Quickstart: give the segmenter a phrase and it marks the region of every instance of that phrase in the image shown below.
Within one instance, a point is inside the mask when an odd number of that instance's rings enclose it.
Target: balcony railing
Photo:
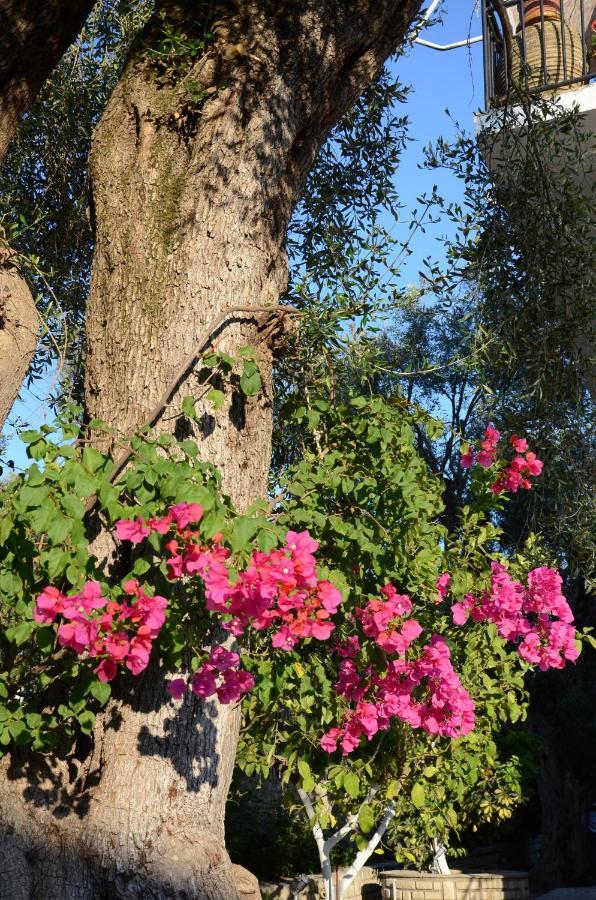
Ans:
[[[596,7],[585,0],[482,0],[482,10],[486,108],[504,103],[515,88],[532,93],[557,92],[587,83],[596,76],[596,32],[593,32]]]

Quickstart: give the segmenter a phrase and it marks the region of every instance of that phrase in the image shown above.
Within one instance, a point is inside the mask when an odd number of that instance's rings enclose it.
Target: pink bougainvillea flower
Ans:
[[[338,741],[340,734],[340,728],[335,727],[328,730],[322,737],[320,741],[320,745],[324,751],[331,753],[337,751]]]
[[[224,646],[218,646],[211,651],[209,658],[209,664],[211,665],[221,672],[227,669],[237,666],[240,662],[240,657],[236,652],[228,651]]]
[[[151,648],[151,641],[147,638],[143,636],[135,636],[130,642],[130,649],[126,657],[125,664],[128,669],[135,675],[137,675],[144,671],[148,664]]]
[[[489,423],[485,431],[481,445],[485,449],[494,449],[498,443],[501,436],[499,431],[494,427],[493,423]]]
[[[244,670],[237,671],[233,669],[228,669],[223,674],[223,679],[216,692],[220,702],[225,704],[239,701],[244,694],[252,690],[255,684],[255,680],[252,674]]]
[[[439,576],[435,584],[437,591],[437,597],[435,601],[437,604],[443,601],[447,593],[449,585],[451,581],[451,575],[448,571]]]
[[[184,529],[191,523],[195,523],[199,522],[203,515],[203,507],[195,503],[180,503],[173,506],[169,507],[169,514],[180,530]]]
[[[293,555],[313,555],[319,547],[319,543],[311,537],[308,531],[300,532],[288,531],[285,536],[285,543]]]
[[[81,615],[71,621],[60,625],[58,629],[58,641],[61,646],[70,648],[77,654],[81,654],[87,650],[96,641],[98,634],[98,622],[95,620],[88,620]]]
[[[521,454],[525,453],[528,449],[528,444],[526,438],[520,438],[516,435],[512,435],[510,439],[511,446],[512,446],[516,453]]]
[[[153,531],[160,534],[166,534],[169,530],[173,520],[171,515],[169,514],[159,518],[154,518],[147,521],[147,527]]]
[[[535,453],[529,452],[525,454],[526,466],[527,470],[530,475],[537,476],[541,474],[543,467],[543,462],[537,458]]]
[[[146,525],[140,516],[136,519],[132,520],[126,520],[122,519],[117,522],[115,528],[115,535],[120,540],[125,540],[135,544],[140,543],[151,533],[151,529]]]
[[[77,614],[84,613],[88,614],[95,610],[104,608],[109,601],[102,596],[100,583],[96,581],[90,581],[85,584],[80,592],[69,598],[64,605],[63,613],[66,618],[75,618]]]
[[[111,659],[117,662],[124,660],[129,652],[130,646],[129,638],[126,632],[121,631],[110,634],[105,641],[105,651]]]
[[[454,624],[459,625],[463,625],[468,621],[469,610],[465,603],[457,602],[451,607],[452,619]]]
[[[480,450],[477,454],[476,459],[477,463],[483,468],[490,468],[494,461],[495,457],[493,452],[484,450]]]
[[[118,669],[116,662],[113,660],[108,658],[101,661],[94,671],[100,681],[104,682],[108,682],[112,680],[116,677]]]
[[[289,625],[282,625],[276,633],[272,637],[271,643],[274,648],[277,648],[289,650],[293,648],[299,640],[290,630]]]
[[[191,688],[194,694],[202,699],[205,699],[214,694],[217,688],[217,682],[216,671],[213,667],[203,664],[192,677],[191,684]]]
[[[63,612],[66,603],[70,603],[70,598],[67,598],[63,593],[53,586],[47,586],[38,597],[36,601],[33,617],[36,622],[44,624],[48,624],[53,622],[57,616]]]
[[[181,678],[176,678],[167,683],[166,689],[173,700],[178,700],[188,691],[188,686],[185,680]]]
[[[317,598],[326,611],[332,614],[336,613],[338,608],[342,602],[342,596],[340,591],[332,584],[328,581],[319,581],[317,587]]]
[[[460,460],[460,464],[462,468],[471,468],[474,463],[474,452],[470,447],[466,452],[462,454]]]

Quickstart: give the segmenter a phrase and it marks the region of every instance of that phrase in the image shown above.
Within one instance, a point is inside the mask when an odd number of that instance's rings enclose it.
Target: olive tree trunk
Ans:
[[[86,405],[89,416],[102,418],[123,436],[142,424],[183,361],[212,329],[213,346],[234,355],[245,344],[257,348],[264,389],[249,401],[232,388],[220,411],[199,405],[199,426],[179,416],[181,397],[202,392],[196,373],[186,378],[156,427],[184,435],[193,430],[204,457],[220,467],[226,489],[239,509],[266,494],[272,423],[271,362],[282,327],[262,308],[276,304],[288,281],[284,242],[289,218],[310,166],[329,131],[403,38],[420,0],[248,0],[216,6],[214,22],[196,22],[201,4],[164,3],[136,44],[94,136],[90,162],[96,226],[96,244],[87,317]],[[41,773],[30,761],[13,762],[9,778],[0,789],[1,821],[12,830],[6,854],[13,860],[24,893],[5,893],[0,879],[0,899],[20,897],[69,900],[93,898],[236,898],[232,869],[224,847],[224,807],[233,768],[239,724],[239,709],[189,698],[176,710],[166,700],[163,678],[154,672],[125,688],[99,721],[89,748],[80,751],[79,760],[51,761]],[[211,34],[204,51],[190,59],[174,57],[162,66],[154,53],[163,47],[163,22],[192,42]]]

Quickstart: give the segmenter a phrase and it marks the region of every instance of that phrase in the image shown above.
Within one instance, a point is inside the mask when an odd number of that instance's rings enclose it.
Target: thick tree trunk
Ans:
[[[566,737],[560,730],[558,721],[549,719],[545,714],[532,710],[530,716],[530,724],[533,730],[542,740],[536,779],[542,819],[540,852],[538,861],[530,872],[530,881],[532,889],[537,895],[564,885],[585,883],[590,874],[593,851],[588,830],[588,816],[594,791],[589,783],[582,783],[575,768]]]
[[[36,345],[39,322],[33,297],[26,282],[13,262],[14,258],[9,251],[0,247],[0,430],[10,410],[23,381],[34,353]]]
[[[264,390],[249,401],[229,387],[226,405],[216,412],[204,405],[199,428],[178,416],[182,396],[201,394],[199,375],[189,375],[157,426],[183,435],[194,429],[204,456],[221,468],[225,488],[239,509],[267,492],[272,416],[271,364],[277,332],[262,306],[275,305],[286,284],[285,232],[307,171],[328,131],[367,84],[402,37],[419,5],[418,0],[277,0],[219,4],[216,21],[205,28],[215,36],[199,58],[163,71],[147,53],[162,40],[160,21],[154,18],[137,44],[93,138],[91,166],[96,224],[96,247],[88,308],[86,402],[89,415],[102,418],[124,435],[141,425],[180,365],[207,330],[228,308],[249,307],[256,312],[232,312],[213,334],[213,345],[234,355],[243,344],[257,347]],[[12,823],[11,848],[35,829],[41,843],[45,823],[51,820],[60,866],[44,855],[64,898],[133,897],[235,898],[232,871],[223,846],[223,814],[237,743],[238,710],[188,699],[176,713],[165,703],[163,681],[153,673],[112,706],[93,735],[93,749],[77,772],[61,776],[64,818],[51,813],[56,799],[30,803],[27,776],[0,794],[0,820]],[[168,2],[160,6],[174,28],[199,39],[204,25],[191,22],[190,4]],[[39,870],[28,855],[23,863],[23,883]],[[22,896],[38,897],[34,887]]]
[[[21,116],[30,108],[42,86],[80,29],[95,0],[0,0],[0,165],[18,128]],[[38,319],[34,300],[25,279],[20,275],[14,257],[2,243],[3,236],[0,232],[0,430],[20,388],[35,350],[38,327]]]
[[[75,39],[92,7],[95,0],[0,0],[0,161],[3,157],[18,128],[21,117],[31,106],[41,88],[71,42]]]

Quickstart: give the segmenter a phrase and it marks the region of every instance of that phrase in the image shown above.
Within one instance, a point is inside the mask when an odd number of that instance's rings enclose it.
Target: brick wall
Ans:
[[[411,871],[386,871],[380,873],[382,889],[382,900],[529,900],[528,873],[517,872],[481,873],[468,875],[458,872],[441,876]]]
[[[344,900],[529,900],[528,876],[523,872],[504,872],[469,874],[458,872],[443,876],[404,870],[397,871],[377,870],[365,867],[354,880]],[[287,881],[274,884],[260,884],[263,900],[292,900],[291,883]],[[324,900],[325,894],[321,876],[311,875],[308,886],[300,895],[300,900]],[[340,869],[337,874],[339,880],[344,870]]]

